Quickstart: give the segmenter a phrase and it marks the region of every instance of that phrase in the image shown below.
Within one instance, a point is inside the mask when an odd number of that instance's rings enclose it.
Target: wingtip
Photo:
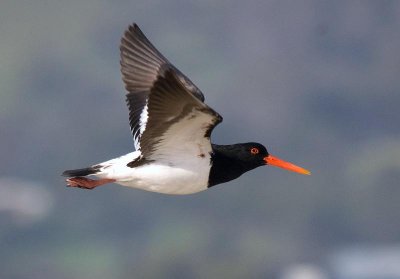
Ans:
[[[132,24],[128,26],[128,27],[124,32],[122,38],[121,36],[120,45],[120,51],[122,52],[126,46],[130,42],[136,37],[137,38],[145,37],[143,33],[139,27],[134,21]]]
[[[135,32],[138,28],[139,30],[139,26],[134,22],[131,24],[130,24],[125,33],[128,32]]]
[[[130,33],[142,33],[141,30],[136,22],[134,22],[125,30],[124,34],[123,38],[124,37]]]

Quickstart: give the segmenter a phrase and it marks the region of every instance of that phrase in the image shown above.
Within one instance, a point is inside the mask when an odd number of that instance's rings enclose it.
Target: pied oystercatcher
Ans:
[[[214,127],[222,121],[222,117],[215,111],[204,103],[204,97],[201,91],[182,73],[167,60],[150,42],[141,31],[137,25],[133,24],[126,31],[121,41],[120,51],[121,57],[121,71],[127,92],[126,99],[129,110],[129,118],[136,151],[114,159],[85,168],[64,171],[63,175],[69,177],[66,181],[68,186],[89,189],[112,182],[122,185],[165,194],[187,194],[199,192],[215,185],[235,179],[244,173],[257,167],[265,165],[272,165],[303,174],[310,174],[309,171],[271,155],[263,145],[253,142],[228,145],[218,145],[210,143],[210,136]],[[93,174],[100,179],[88,179]]]

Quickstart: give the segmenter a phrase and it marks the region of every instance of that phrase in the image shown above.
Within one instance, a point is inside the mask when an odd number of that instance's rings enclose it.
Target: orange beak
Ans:
[[[305,169],[295,165],[291,163],[278,158],[271,155],[267,155],[269,156],[264,157],[264,161],[269,165],[278,167],[291,171],[306,175],[310,175],[312,173],[311,172]]]

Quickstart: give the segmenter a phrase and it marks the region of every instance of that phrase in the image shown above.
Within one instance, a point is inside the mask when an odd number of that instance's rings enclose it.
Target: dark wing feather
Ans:
[[[134,24],[128,28],[121,40],[120,53],[121,51],[121,70],[125,86],[128,92],[133,93],[144,91],[148,91],[152,86],[158,75],[160,67],[165,64],[170,64],[167,60],[150,42],[145,36],[136,24]]]
[[[150,42],[135,23],[127,29],[121,41],[120,51],[121,53],[121,70],[123,81],[128,92],[127,97],[127,102],[130,112],[130,123],[131,129],[134,139],[136,149],[140,149],[140,139],[147,123],[147,103],[152,87],[159,77],[160,73],[166,69],[171,69],[174,73],[176,77],[187,90],[192,93],[194,97],[203,102],[204,97],[200,90],[184,75],[169,62]]]

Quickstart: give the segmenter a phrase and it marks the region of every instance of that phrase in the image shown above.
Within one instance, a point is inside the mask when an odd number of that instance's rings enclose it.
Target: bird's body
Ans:
[[[236,178],[245,172],[262,165],[271,164],[304,174],[310,174],[306,170],[269,155],[265,147],[257,143],[247,143],[231,145],[215,145],[210,142],[211,133],[214,127],[222,121],[222,117],[205,103],[203,94],[192,82],[169,62],[147,39],[135,23],[125,33],[121,42],[121,70],[127,91],[126,99],[130,111],[129,118],[136,151],[114,159],[85,168],[65,171],[63,175],[68,176],[67,182],[69,186],[90,189],[112,182],[122,185],[165,194],[186,194],[195,193]],[[97,176],[98,180],[88,179],[89,174]]]
[[[207,175],[207,170],[209,163],[206,158],[200,158],[197,160],[191,160],[189,166],[183,162],[165,160],[150,164],[145,164],[135,167],[126,167],[131,162],[137,160],[140,156],[140,151],[136,151],[121,157],[102,163],[96,176],[105,179],[115,179],[117,183],[125,186],[137,188],[149,191],[167,194],[188,194],[198,192],[207,189],[208,179]]]

